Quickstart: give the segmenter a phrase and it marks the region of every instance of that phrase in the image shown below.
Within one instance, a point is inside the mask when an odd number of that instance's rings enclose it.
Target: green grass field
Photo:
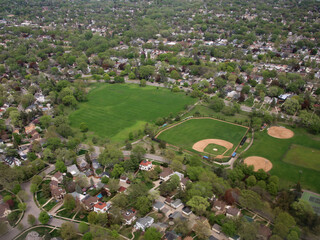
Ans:
[[[193,144],[201,140],[208,139],[220,139],[228,141],[234,144],[234,148],[239,144],[241,140],[244,136],[247,130],[247,128],[211,119],[191,119],[161,133],[157,138],[165,141],[170,144],[180,147],[187,150],[196,152],[192,148]]]
[[[215,155],[220,155],[224,153],[224,152],[228,149],[224,147],[216,144],[208,144],[208,145],[204,150],[205,152]],[[216,151],[212,150],[215,149],[216,149]]]
[[[82,122],[88,123],[89,130],[104,138],[108,138],[115,141],[123,141],[127,139],[130,132],[142,129],[146,123],[154,121],[159,117],[167,117],[171,112],[175,115],[184,109],[185,105],[193,104],[196,100],[182,93],[173,93],[169,90],[164,88],[159,88],[148,86],[143,88],[133,84],[116,84],[112,85],[108,84],[96,84],[92,90],[88,93],[88,101],[79,105],[79,109],[70,114],[69,119],[73,127],[79,127]]]
[[[285,162],[293,164],[299,166],[320,171],[320,150],[294,144],[292,144],[288,152],[286,154],[283,160]]]
[[[311,148],[318,150],[320,150],[320,139],[315,136],[308,133],[303,129],[299,128],[294,129],[287,127],[295,133],[294,137],[289,139],[279,139],[269,136],[266,131],[261,132],[259,131],[255,132],[255,138],[253,144],[249,150],[242,155],[243,159],[249,156],[259,156],[267,158],[272,162],[273,166],[269,173],[278,176],[282,187],[286,187],[295,185],[299,179],[299,171],[302,170],[301,183],[303,188],[318,192],[320,193],[320,172],[314,169],[307,168],[305,163],[303,166],[298,166],[288,162],[285,162],[284,160],[288,152],[290,153],[291,146],[294,144],[302,147]],[[302,159],[306,162],[310,160],[307,157]],[[301,147],[300,149],[297,151],[301,151]]]

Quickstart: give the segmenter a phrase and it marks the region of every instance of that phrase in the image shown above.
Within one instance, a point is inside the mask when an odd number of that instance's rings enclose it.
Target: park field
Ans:
[[[273,166],[269,173],[278,176],[280,179],[280,187],[293,187],[299,180],[299,174],[301,174],[301,182],[302,188],[314,191],[320,193],[320,172],[318,167],[316,166],[317,158],[319,159],[319,153],[315,154],[320,150],[320,138],[311,134],[307,133],[305,129],[299,128],[291,128],[287,125],[286,127],[294,132],[294,136],[289,139],[279,139],[269,136],[266,130],[264,131],[259,131],[255,132],[255,138],[253,144],[249,150],[242,155],[243,159],[250,156],[258,156],[266,158],[272,162]]]
[[[155,121],[159,117],[166,117],[171,113],[175,115],[184,109],[185,105],[193,104],[196,100],[182,93],[173,93],[169,90],[164,88],[158,88],[149,86],[145,87],[140,87],[134,84],[95,84],[92,89],[88,94],[88,101],[80,104],[78,109],[70,114],[69,119],[73,127],[79,127],[82,122],[87,123],[89,131],[103,138],[107,138],[117,142],[121,142],[127,139],[130,132],[136,131],[143,128],[146,123]]]
[[[238,125],[208,118],[192,119],[183,122],[178,125],[168,129],[159,134],[157,138],[180,148],[195,152],[197,152],[191,148],[195,143],[201,140],[208,139],[221,139],[229,142],[233,144],[233,148],[232,150],[236,148],[246,133],[247,132],[247,128]],[[219,148],[218,151],[222,152],[223,149]],[[230,155],[232,152],[230,150]]]
[[[289,150],[286,154],[283,160],[285,162],[293,164],[298,166],[316,170],[320,172],[320,150],[303,146],[292,144]]]

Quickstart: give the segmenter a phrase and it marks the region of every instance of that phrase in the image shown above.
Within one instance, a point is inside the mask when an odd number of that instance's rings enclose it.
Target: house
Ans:
[[[137,213],[135,209],[130,209],[122,213],[122,216],[124,220],[126,225],[130,225],[135,221],[136,217],[136,213]]]
[[[31,133],[31,132],[35,130],[36,127],[34,123],[30,123],[29,125],[25,127],[25,132],[27,135]]]
[[[221,232],[221,226],[217,224],[215,224],[212,226],[212,230],[217,233],[220,234]]]
[[[186,206],[182,209],[182,213],[188,216],[192,213],[191,209],[189,207]]]
[[[171,203],[171,206],[176,209],[183,205],[182,201],[180,199],[176,199],[175,201]]]
[[[185,218],[183,217],[181,212],[180,211],[176,211],[170,214],[169,215],[169,219],[175,220],[180,219],[181,220],[185,220]]]
[[[217,210],[219,211],[223,211],[225,210],[225,206],[226,206],[225,202],[219,200],[215,200],[213,204],[213,206],[212,210],[217,211]]]
[[[0,206],[0,220],[1,220],[7,217],[11,212],[9,205],[6,203],[1,203]]]
[[[59,183],[61,183],[63,179],[63,174],[59,171],[57,172],[51,177],[51,181],[55,181]]]
[[[172,176],[170,175],[174,172],[169,168],[163,168],[163,171],[159,174],[160,180],[165,181],[170,180],[168,179]]]
[[[152,169],[152,162],[151,162],[147,160],[143,160],[143,162],[142,160],[139,166],[140,171],[141,170],[148,171]]]
[[[85,198],[83,198],[81,202],[85,209],[88,210],[92,210],[95,204],[98,203],[98,197],[95,196],[93,197],[89,195],[86,195]]]
[[[67,172],[71,173],[74,177],[79,175],[80,173],[80,172],[76,165],[74,164],[72,165],[67,167]]]
[[[170,232],[166,232],[164,238],[164,240],[181,240],[181,237],[178,235],[173,231],[168,231]]]
[[[156,211],[160,211],[165,207],[164,203],[160,202],[161,201],[156,201],[153,205],[153,209]]]
[[[58,201],[61,201],[63,199],[66,194],[66,193],[65,189],[62,188],[58,186],[58,182],[52,180],[50,183],[51,194],[54,199]]]
[[[94,210],[92,211],[99,213],[106,213],[111,207],[112,205],[109,201],[108,203],[102,202],[99,201],[99,202],[94,205]]]
[[[240,212],[241,213],[239,209],[235,207],[229,207],[226,212],[226,216],[229,217],[236,217],[240,216]]]
[[[217,238],[212,235],[210,237],[209,235],[209,240],[219,240]]]
[[[122,182],[126,183],[128,179],[129,178],[125,176],[121,176],[120,178],[120,182]]]
[[[84,171],[88,169],[90,166],[86,161],[85,159],[85,155],[82,155],[76,158],[78,159],[76,160],[78,168],[81,170],[79,171]]]
[[[188,182],[190,182],[190,179],[188,178],[183,177],[181,180],[180,185],[181,189],[184,190],[185,190]]]
[[[158,223],[154,223],[150,226],[156,228],[158,231],[163,233],[168,227],[168,224],[160,222],[156,222]]]
[[[144,231],[153,224],[154,220],[152,217],[148,216],[143,218],[138,219],[134,227],[137,230],[141,229],[140,230]]]
[[[125,191],[128,189],[122,186],[120,186],[118,190],[119,193],[127,192]]]
[[[171,204],[172,201],[170,197],[168,197],[166,198],[164,203],[168,205],[172,205]]]
[[[259,240],[265,240],[269,239],[272,234],[272,231],[268,227],[264,225],[260,225],[257,236]]]

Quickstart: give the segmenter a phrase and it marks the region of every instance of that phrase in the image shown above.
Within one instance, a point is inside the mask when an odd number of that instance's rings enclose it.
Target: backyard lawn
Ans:
[[[193,104],[196,100],[182,93],[173,93],[169,90],[164,88],[158,88],[149,86],[145,87],[140,87],[134,84],[96,84],[92,90],[88,93],[88,101],[79,105],[79,109],[71,113],[69,117],[72,127],[79,127],[82,122],[87,123],[89,130],[104,138],[108,138],[115,141],[123,141],[127,139],[130,132],[142,130],[147,122],[152,122],[161,117],[167,117],[171,112],[174,116],[179,112],[184,110],[185,105]]]

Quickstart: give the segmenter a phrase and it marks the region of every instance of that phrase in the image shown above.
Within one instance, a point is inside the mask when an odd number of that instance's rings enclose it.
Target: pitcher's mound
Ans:
[[[267,159],[262,157],[254,156],[250,156],[252,157],[247,157],[244,161],[245,165],[246,163],[249,167],[249,165],[253,165],[254,167],[254,171],[259,171],[257,170],[262,169],[266,172],[270,171],[272,168],[272,163]]]
[[[268,134],[273,137],[281,139],[288,139],[293,137],[294,136],[294,132],[290,130],[283,127],[279,127],[273,126],[268,129]]]

